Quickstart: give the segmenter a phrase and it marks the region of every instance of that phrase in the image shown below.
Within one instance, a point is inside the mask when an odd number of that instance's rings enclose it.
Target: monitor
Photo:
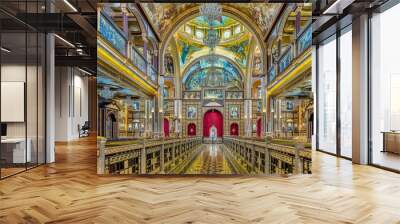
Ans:
[[[1,123],[1,134],[2,138],[3,136],[7,136],[7,124],[5,123]]]

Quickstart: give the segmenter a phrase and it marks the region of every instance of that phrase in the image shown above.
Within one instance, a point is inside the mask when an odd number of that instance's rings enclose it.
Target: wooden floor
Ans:
[[[313,157],[313,175],[286,177],[175,177],[161,178],[117,176],[111,177],[100,177],[96,175],[96,153],[95,142],[87,140],[68,145],[57,145],[57,163],[32,170],[0,181],[0,223],[166,223],[339,223],[400,223],[400,175],[372,167],[353,165],[348,161],[320,153],[315,153]]]

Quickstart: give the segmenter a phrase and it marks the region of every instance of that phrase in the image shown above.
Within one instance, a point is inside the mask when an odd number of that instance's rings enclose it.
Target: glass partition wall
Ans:
[[[1,99],[0,112],[1,133],[0,156],[0,179],[4,178],[37,166],[41,164],[45,163],[45,68],[45,35],[28,26],[22,22],[18,18],[29,12],[37,12],[40,1],[31,2],[21,1],[14,5],[6,1],[0,4],[0,44],[1,50],[0,63]],[[17,13],[8,13],[6,10],[15,7]]]
[[[318,130],[317,134],[318,138],[318,149],[324,151],[331,153],[336,154],[336,139],[337,128],[336,119],[336,101],[337,89],[336,84],[337,80],[336,69],[336,36],[332,36],[320,44],[318,48],[318,62],[318,97],[317,95],[318,103]]]
[[[350,25],[319,43],[317,53],[317,115],[317,149],[321,151],[340,156],[346,158],[351,159],[352,155],[352,27]]]
[[[400,51],[400,43],[399,45],[400,35],[398,29],[394,29],[400,20],[400,4],[398,4],[379,14],[374,14],[371,19],[371,67],[370,90],[370,138],[371,142],[370,155],[370,163],[382,167],[398,171],[400,171],[400,102],[399,98],[400,94],[400,65],[398,55]]]

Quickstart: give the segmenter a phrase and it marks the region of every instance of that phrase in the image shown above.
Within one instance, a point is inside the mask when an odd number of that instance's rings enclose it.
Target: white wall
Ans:
[[[25,64],[21,65],[15,64],[6,64],[1,66],[1,81],[10,82],[16,81],[21,82],[25,82],[26,68]],[[7,137],[25,137],[25,122],[13,122],[11,123],[7,123]],[[1,108],[1,110],[7,110],[7,108]],[[28,70],[31,69],[28,66]]]
[[[56,88],[55,95],[55,127],[56,131],[55,136],[55,141],[68,141],[79,138],[78,125],[83,125],[85,121],[88,121],[88,78],[76,68],[68,67],[56,67],[56,82],[55,84]]]
[[[26,85],[26,107],[24,106],[20,109],[22,113],[26,113],[26,120],[22,122],[7,122],[7,138],[25,138],[26,135],[29,140],[30,148],[31,148],[32,162],[36,162],[43,163],[45,158],[44,154],[45,146],[45,135],[44,96],[45,91],[44,88],[44,75],[40,66],[25,66],[25,64],[3,64],[1,67],[1,82],[24,82]],[[1,108],[2,112],[13,113],[12,108],[7,108]],[[25,94],[23,90],[21,90],[21,94]],[[6,95],[1,97],[7,97]],[[35,160],[39,159],[39,161]]]

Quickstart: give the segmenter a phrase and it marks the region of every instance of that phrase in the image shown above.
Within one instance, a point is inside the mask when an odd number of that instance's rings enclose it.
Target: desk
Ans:
[[[400,132],[382,132],[383,134],[383,152],[390,152],[398,154],[400,154]]]
[[[1,139],[1,148],[2,152],[1,153],[2,159],[4,159],[6,163],[11,163],[18,164],[22,163],[31,162],[31,139],[28,138],[25,142],[25,138],[7,138],[5,139]],[[25,152],[25,148],[26,142],[28,143]]]

